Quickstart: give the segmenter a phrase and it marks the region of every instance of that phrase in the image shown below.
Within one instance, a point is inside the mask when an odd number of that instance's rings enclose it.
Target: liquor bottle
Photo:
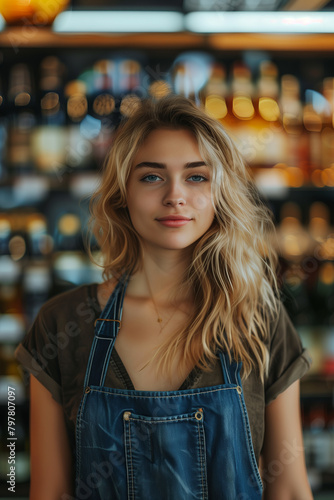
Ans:
[[[9,128],[8,137],[7,160],[10,168],[14,174],[34,171],[31,153],[31,133],[36,123],[35,106],[31,76],[28,66],[22,63],[17,63],[10,69],[9,76],[8,96],[9,104]]]
[[[8,174],[7,171],[5,158],[5,154],[7,139],[7,128],[8,128],[6,112],[6,102],[3,91],[2,82],[0,78],[0,181],[5,180]]]
[[[254,93],[254,87],[250,70],[244,63],[234,63],[232,73],[232,80],[230,84],[230,94],[227,100],[227,106],[228,112],[222,122],[227,131],[235,141],[246,162],[250,164],[256,159],[256,144],[253,139],[250,126],[250,122],[254,116],[255,112],[253,103]]]
[[[32,213],[27,216],[25,223],[25,231],[27,243],[28,250],[28,254],[30,259],[37,260],[46,261],[51,254],[53,247],[53,241],[51,237],[48,233],[47,225],[47,221],[45,216],[39,213]]]
[[[227,103],[228,89],[226,78],[226,68],[221,64],[216,62],[212,64],[210,77],[201,94],[201,100],[207,113],[211,116],[221,121],[223,125],[228,121],[227,117],[228,113]]]
[[[323,83],[323,94],[327,101],[328,105],[328,112],[324,118],[324,126],[321,132],[321,167],[323,170],[328,168],[334,164],[334,97],[334,78],[326,78]]]
[[[324,126],[329,127],[334,127],[334,77],[328,77],[323,80],[322,92],[328,106],[323,113],[323,120]]]
[[[198,72],[198,68],[195,54],[184,53],[179,55],[174,62],[170,71],[173,91],[176,94],[181,95],[196,102],[198,96],[196,84],[197,84]]]
[[[310,301],[307,287],[308,269],[305,265],[306,260],[309,254],[312,243],[309,233],[303,226],[301,218],[301,212],[300,208],[296,203],[288,202],[282,206],[280,214],[280,222],[277,228],[278,251],[285,265],[284,272],[282,276],[283,285],[282,287],[283,293],[286,297],[289,304],[288,309],[291,315],[293,322],[297,325],[314,324],[314,310]]]
[[[93,66],[94,74],[93,92],[89,96],[89,113],[83,121],[83,129],[87,138],[91,140],[95,165],[98,169],[101,166],[108,151],[111,145],[115,128],[118,123],[117,115],[115,110],[116,106],[115,96],[113,94],[114,62],[106,59],[97,61]]]
[[[122,59],[118,61],[117,69],[118,81],[118,90],[115,89],[116,94],[120,95],[121,97],[127,94],[131,94],[136,95],[139,93],[143,94],[144,90],[141,86],[141,72],[142,70],[140,62],[134,59],[128,58],[130,59]]]
[[[25,215],[21,211],[11,213],[11,233],[9,245],[9,249],[10,255],[12,260],[16,262],[25,262],[27,255],[27,246],[25,226]]]
[[[119,111],[121,116],[129,117],[141,104],[141,98],[146,96],[147,90],[142,83],[142,76],[141,78],[142,68],[140,62],[134,59],[129,58],[129,59],[120,60],[118,63],[119,91],[119,98],[120,102],[119,107]]]
[[[56,225],[56,229],[54,237],[55,249],[57,251],[77,251],[83,249],[82,236],[82,232],[81,222],[79,216],[75,213],[65,213],[67,214],[60,215]]]
[[[67,146],[67,135],[65,125],[65,114],[63,105],[62,90],[64,67],[58,58],[50,56],[42,60],[40,67],[40,72],[41,76],[39,84],[40,92],[40,112],[41,116],[40,123],[34,130],[32,137],[32,153],[36,167],[40,171],[49,174],[57,175],[64,169]]]
[[[303,126],[303,109],[300,97],[300,84],[295,76],[287,74],[282,76],[281,81],[281,89],[280,104],[282,120],[282,125],[286,135],[286,147],[287,155],[286,162],[289,167],[302,169],[303,176],[307,181],[309,168],[308,165],[309,160],[308,143],[308,135]]]
[[[93,147],[88,133],[87,138],[87,128],[85,125],[85,119],[88,113],[87,88],[85,83],[80,80],[72,80],[66,84],[64,93],[67,99],[66,107],[67,121],[67,145],[66,164],[69,171],[74,172],[93,168]]]
[[[277,164],[285,163],[286,157],[286,148],[285,135],[281,125],[281,116],[278,102],[279,98],[278,70],[276,65],[270,61],[265,60],[260,65],[260,75],[257,83],[256,94],[254,101],[255,114],[250,122],[251,135],[256,151],[253,163],[258,166],[267,167],[271,167]]]
[[[20,283],[22,271],[22,259],[26,253],[26,247],[24,239],[22,236],[18,222],[18,218],[13,214],[9,215],[4,215],[0,216],[0,313],[8,317],[13,315],[14,324],[16,321],[14,317],[22,316],[23,310],[21,287]],[[5,331],[10,329],[7,324]]]
[[[287,202],[282,205],[280,213],[280,222],[276,232],[278,236],[281,253],[284,258],[289,261],[300,262],[304,257],[309,255],[312,247],[312,241],[308,232],[304,227],[302,223],[302,216],[300,207],[295,203],[291,202]]]
[[[314,246],[311,253],[313,255],[321,253],[320,247],[327,239],[330,235],[331,230],[330,225],[330,213],[328,205],[322,202],[314,202],[310,205],[309,212],[309,220],[308,231],[314,242]]]
[[[309,149],[309,181],[310,181],[317,185],[321,177],[320,169],[322,162],[322,147],[321,143],[322,141],[323,117],[321,112],[319,109],[319,94],[312,90],[306,90],[305,97],[305,103],[303,109],[303,124],[308,133]]]

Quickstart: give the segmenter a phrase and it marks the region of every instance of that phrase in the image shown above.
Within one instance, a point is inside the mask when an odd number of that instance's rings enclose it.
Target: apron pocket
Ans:
[[[159,417],[150,417],[127,411],[123,412],[124,432],[124,441],[126,461],[127,477],[128,500],[140,500],[144,499],[157,500],[173,500],[177,499],[190,500],[208,500],[206,465],[206,453],[204,427],[204,414],[201,408],[192,413],[175,416]]]

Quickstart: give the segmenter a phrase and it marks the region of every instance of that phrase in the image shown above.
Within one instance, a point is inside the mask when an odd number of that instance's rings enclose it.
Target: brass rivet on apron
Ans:
[[[242,388],[240,386],[236,386],[238,387],[236,388],[239,395],[240,394],[242,393]]]
[[[125,420],[129,420],[131,415],[131,412],[129,411],[127,411],[123,413],[123,419]]]
[[[202,420],[203,416],[203,410],[201,407],[195,414],[195,418],[198,420]]]
[[[88,385],[85,390],[85,393],[88,394],[91,390],[91,389]]]

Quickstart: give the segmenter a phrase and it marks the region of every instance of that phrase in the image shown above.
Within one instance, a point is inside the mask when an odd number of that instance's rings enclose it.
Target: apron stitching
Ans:
[[[81,467],[81,453],[79,453],[79,450],[81,450],[81,419],[85,402],[86,400],[85,393],[82,401],[81,402],[79,416],[79,420],[80,424],[78,425],[77,432],[77,436],[78,444],[76,452],[77,460],[77,466],[78,472],[80,471]]]
[[[106,377],[106,372],[108,368],[109,362],[109,353],[111,350],[113,346],[113,339],[111,338],[107,339],[110,341],[106,352],[106,356],[104,360],[104,362],[101,373],[100,381],[100,385],[103,385],[104,382]]]
[[[229,383],[231,384],[231,381],[229,371],[228,371],[226,362],[225,355],[223,355],[223,361],[225,368],[225,372],[226,372]]]
[[[238,370],[239,366],[240,365],[236,364],[235,373],[235,382],[238,386]]]
[[[131,438],[131,427],[129,422],[128,426],[129,442],[130,460],[131,479],[131,494],[132,500],[134,500],[134,475],[132,457]]]
[[[88,384],[89,386],[89,382],[91,375],[92,364],[95,356],[96,347],[97,345],[97,340],[95,336],[92,343],[92,344],[86,371],[84,383],[84,389]]]
[[[205,431],[203,422],[201,422],[202,426],[203,453],[204,463],[204,485],[205,489],[203,493],[204,496],[204,500],[207,500],[208,496],[207,476],[207,471],[206,452],[206,448]]]
[[[204,481],[203,477],[204,473],[203,460],[202,446],[201,431],[200,426],[200,422],[197,422],[198,432],[200,449],[199,452],[200,456],[201,474],[202,492],[202,499],[204,500]]]
[[[125,444],[129,443],[127,447],[126,445],[125,456],[126,460],[127,476],[128,496],[128,500],[133,500],[133,476],[132,457],[131,442],[130,427],[124,420],[124,426]]]
[[[180,417],[174,416],[176,417],[166,417],[166,419],[158,420],[150,420],[138,417],[139,418],[131,418],[130,416],[129,420],[131,420],[134,422],[140,421],[145,423],[146,424],[154,424],[165,423],[163,424],[169,423],[173,423],[185,421],[193,421],[195,417],[194,416],[184,417]]]
[[[134,398],[157,399],[167,398],[171,398],[186,397],[196,395],[207,394],[220,391],[227,390],[236,390],[238,386],[232,386],[234,387],[229,387],[214,389],[207,391],[202,391],[194,393],[181,394],[171,395],[163,395],[159,396],[155,395],[150,396],[140,395],[124,394],[120,394],[117,392],[113,392],[113,390],[109,391],[107,391],[100,389],[96,389],[93,387],[91,387],[91,391],[104,393],[105,394],[109,394],[124,395],[125,397]],[[120,390],[124,393],[125,390]],[[174,391],[166,391],[169,392],[176,392]],[[156,391],[154,392],[158,392],[160,391]],[[140,391],[135,391],[138,392]]]

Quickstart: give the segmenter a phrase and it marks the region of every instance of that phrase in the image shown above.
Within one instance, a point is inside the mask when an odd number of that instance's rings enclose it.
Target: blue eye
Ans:
[[[200,182],[204,182],[207,181],[207,178],[201,175],[194,175],[189,178],[192,178],[196,177],[202,179]]]
[[[141,179],[141,182],[153,183],[154,182],[146,179],[151,178],[153,177],[158,178],[159,178],[159,177],[153,174],[150,174]]]
[[[156,182],[148,179],[154,177],[155,178],[160,179],[160,177],[156,175],[152,174],[149,174],[141,179],[140,181],[143,182],[148,183],[152,183]],[[196,175],[196,174],[191,176],[187,179],[195,178],[199,178],[201,180],[199,181],[194,181],[195,183],[199,183],[204,182],[208,180],[207,178],[201,175]]]

